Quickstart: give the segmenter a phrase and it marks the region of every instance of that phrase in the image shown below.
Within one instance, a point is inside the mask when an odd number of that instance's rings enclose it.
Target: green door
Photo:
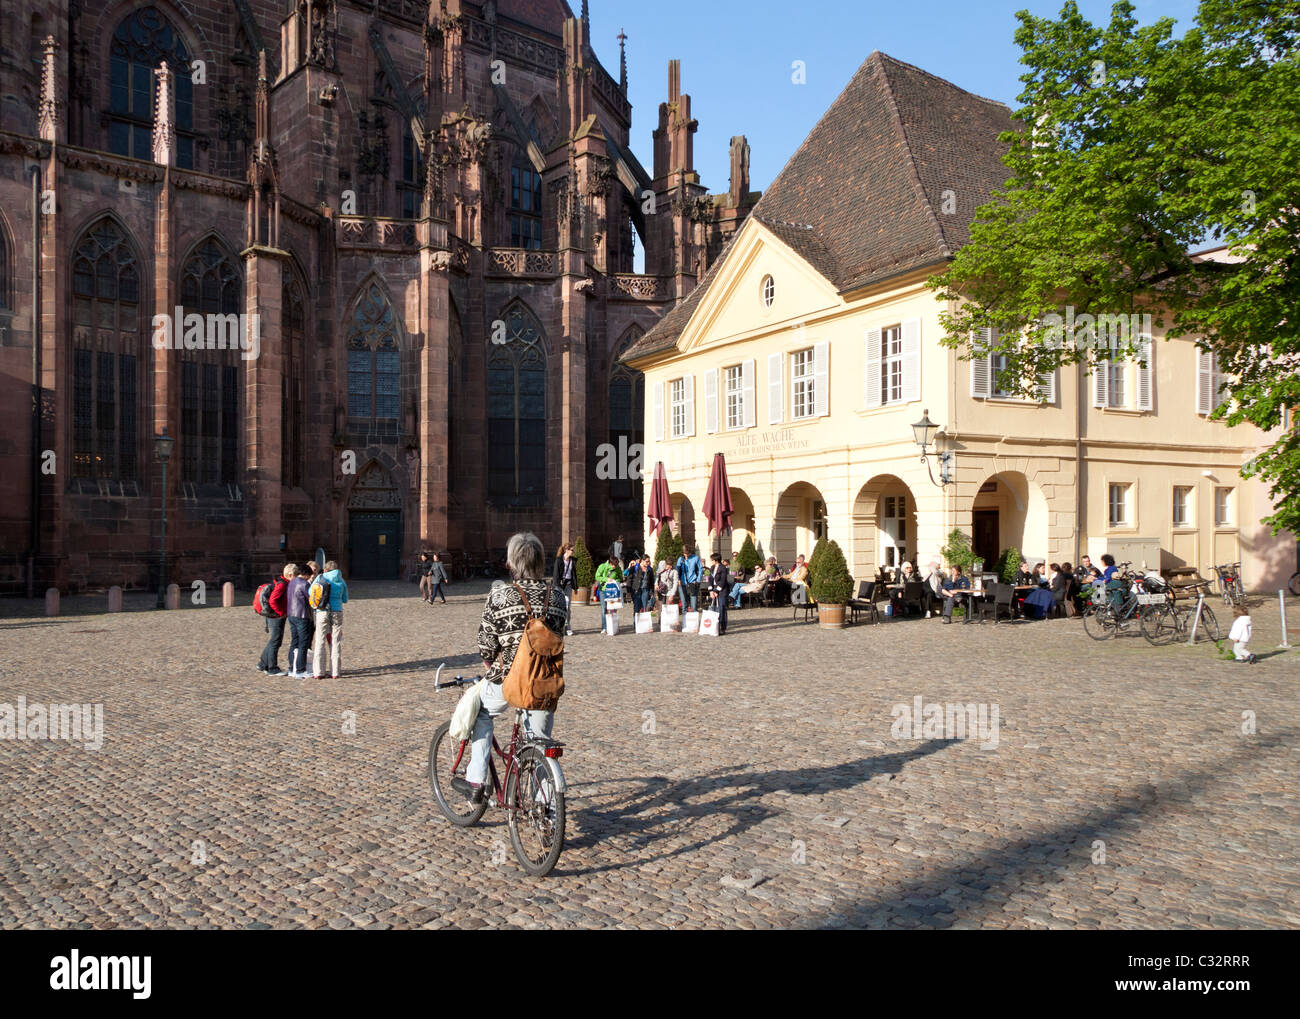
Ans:
[[[371,512],[351,511],[349,548],[352,579],[399,579],[400,549],[400,512]]]

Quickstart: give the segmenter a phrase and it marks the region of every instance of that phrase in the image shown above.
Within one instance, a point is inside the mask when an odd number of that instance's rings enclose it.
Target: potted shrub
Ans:
[[[1012,546],[1002,551],[994,570],[1003,583],[1014,584],[1018,575],[1022,560],[1021,553],[1016,547]]]
[[[818,544],[817,569],[812,578],[812,595],[818,606],[819,625],[823,628],[842,628],[845,623],[845,607],[852,595],[852,580],[843,554],[836,542],[828,540]]]
[[[733,571],[739,575],[746,575],[758,567],[762,561],[756,549],[751,536],[747,534],[745,539],[733,560]]]
[[[574,599],[577,604],[585,604],[590,598],[592,585],[594,578],[594,567],[591,556],[580,536],[575,543],[574,552],[576,589],[574,593]]]

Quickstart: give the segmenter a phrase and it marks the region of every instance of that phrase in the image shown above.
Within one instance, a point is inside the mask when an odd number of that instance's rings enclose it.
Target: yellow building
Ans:
[[[1216,366],[1187,339],[1166,341],[1157,330],[1138,360],[1066,367],[1038,380],[1038,399],[1004,396],[990,360],[965,361],[940,343],[942,303],[923,285],[967,239],[973,212],[1006,177],[996,134],[1013,126],[1008,109],[882,54],[873,53],[805,140],[695,292],[627,352],[623,361],[646,373],[646,470],[664,461],[679,530],[704,543],[702,509],[713,453],[724,453],[736,509],[731,549],[750,533],[761,550],[786,564],[826,535],[840,542],[855,578],[871,577],[878,566],[936,558],[951,528],[964,529],[988,562],[1012,545],[1032,561],[1061,562],[1106,553],[1154,568],[1194,565],[1207,577],[1212,564],[1242,560],[1247,587],[1275,591],[1296,567],[1295,536],[1272,538],[1258,521],[1271,510],[1265,489],[1240,477],[1239,467],[1270,440],[1257,430],[1210,421]],[[923,465],[912,427],[925,413],[942,427]],[[936,447],[952,456],[945,466],[934,455]]]

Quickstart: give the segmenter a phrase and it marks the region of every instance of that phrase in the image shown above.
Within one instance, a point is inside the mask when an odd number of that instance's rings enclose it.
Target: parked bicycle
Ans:
[[[1086,633],[1095,640],[1104,640],[1116,637],[1120,632],[1141,626],[1143,617],[1154,612],[1163,601],[1164,581],[1157,577],[1150,578],[1129,573],[1130,561],[1119,565],[1119,572],[1112,582],[1116,586],[1108,590],[1105,585],[1094,584],[1091,589],[1091,604],[1083,616],[1083,624]]]
[[[1209,587],[1208,583],[1201,582],[1188,585],[1182,589],[1188,591],[1192,599],[1191,605],[1179,607],[1176,600],[1177,592],[1169,587],[1166,597],[1153,606],[1149,612],[1142,616],[1140,625],[1144,637],[1152,644],[1157,646],[1170,644],[1188,638],[1202,587]],[[1208,604],[1203,604],[1196,632],[1197,642],[1216,642],[1221,638],[1215,613]]]
[[[1236,605],[1245,603],[1246,598],[1241,579],[1240,562],[1228,564],[1218,565],[1213,567],[1220,589],[1220,593],[1226,606],[1230,608]]]
[[[565,831],[565,781],[559,762],[565,744],[531,732],[526,725],[527,712],[517,709],[510,740],[504,750],[493,734],[488,764],[493,793],[476,805],[457,786],[464,788],[470,755],[470,740],[455,740],[449,736],[450,720],[436,730],[429,747],[428,772],[434,797],[445,816],[456,826],[467,827],[476,824],[491,805],[504,810],[513,850],[522,867],[532,876],[544,876],[554,868],[562,851]],[[435,691],[471,686],[480,678],[457,676],[454,680],[439,684],[435,675]],[[497,767],[496,758],[501,761],[501,772]]]
[[[1300,597],[1300,571],[1298,571],[1291,576],[1288,585],[1289,591],[1293,596]]]

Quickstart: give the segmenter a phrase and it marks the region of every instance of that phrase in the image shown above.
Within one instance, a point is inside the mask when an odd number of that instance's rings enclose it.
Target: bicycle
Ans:
[[[1238,604],[1244,604],[1246,599],[1245,593],[1241,582],[1240,569],[1241,564],[1237,562],[1212,567],[1220,585],[1220,593],[1223,599],[1225,606],[1230,608]]]
[[[1120,564],[1117,580],[1128,585],[1128,590],[1122,593],[1117,589],[1113,596],[1101,585],[1094,584],[1092,588],[1092,611],[1084,612],[1083,621],[1085,632],[1094,640],[1104,640],[1116,637],[1121,630],[1127,630],[1136,621],[1140,628],[1143,617],[1155,611],[1158,606],[1154,599],[1146,600],[1142,596],[1157,593],[1148,589],[1146,578],[1132,575],[1128,572],[1129,562]]]
[[[1175,591],[1170,588],[1165,599],[1154,607],[1152,612],[1142,618],[1141,623],[1142,633],[1150,643],[1157,646],[1170,644],[1187,636],[1195,610],[1194,604],[1182,609],[1177,608]],[[1203,603],[1196,635],[1198,642],[1218,642],[1220,633],[1214,611],[1207,605]],[[1188,585],[1184,590],[1188,590],[1199,601],[1200,587],[1209,585],[1203,582]]]
[[[1290,578],[1288,585],[1289,591],[1293,596],[1300,597],[1300,571],[1296,571]]]
[[[428,758],[429,779],[436,802],[448,820],[460,828],[475,825],[491,805],[506,810],[512,848],[522,867],[532,876],[545,876],[554,868],[562,851],[566,821],[565,782],[559,763],[565,744],[528,731],[526,711],[517,708],[509,745],[503,750],[494,733],[488,763],[492,786],[492,794],[476,805],[454,787],[454,780],[464,781],[468,766],[470,741],[449,739],[450,720],[437,729],[431,741]],[[434,691],[473,685],[480,677],[458,677],[440,685],[435,674]],[[492,754],[501,761],[505,778],[503,783]]]

